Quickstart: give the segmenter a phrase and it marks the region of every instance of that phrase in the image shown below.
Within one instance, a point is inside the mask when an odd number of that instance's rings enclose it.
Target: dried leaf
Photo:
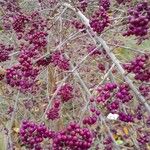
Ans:
[[[14,127],[13,130],[15,133],[19,133],[19,128],[18,127]]]
[[[123,130],[126,135],[130,134],[129,133],[128,128],[126,127],[124,127]]]

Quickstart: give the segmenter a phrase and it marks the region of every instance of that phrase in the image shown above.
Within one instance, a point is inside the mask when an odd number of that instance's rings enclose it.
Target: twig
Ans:
[[[17,108],[17,106],[19,98],[20,91],[19,90],[16,96],[16,100],[15,101],[13,110],[10,123],[9,126],[8,132],[8,136],[6,144],[7,144],[7,149],[13,150],[13,144],[11,138],[11,132],[14,121]]]

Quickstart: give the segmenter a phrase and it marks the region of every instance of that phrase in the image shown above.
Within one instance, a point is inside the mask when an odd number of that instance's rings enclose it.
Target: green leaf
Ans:
[[[123,144],[123,141],[122,140],[118,140],[115,142],[119,145]]]

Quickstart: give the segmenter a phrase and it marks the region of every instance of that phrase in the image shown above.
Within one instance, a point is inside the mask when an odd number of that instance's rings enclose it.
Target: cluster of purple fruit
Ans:
[[[74,150],[88,150],[92,145],[93,139],[93,135],[89,129],[87,128],[82,128],[76,123],[70,123],[67,127],[67,128],[62,131],[58,132],[55,136],[53,140],[53,150],[61,150],[65,149]]]
[[[95,99],[96,103],[99,104],[99,103],[106,107],[109,112],[114,113],[119,113],[120,117],[119,118],[120,120],[125,122],[129,122],[133,121],[132,115],[123,113],[121,111],[121,114],[119,108],[121,103],[127,103],[131,101],[133,97],[133,95],[131,94],[129,86],[125,83],[121,83],[117,85],[118,84],[112,83],[105,83],[105,85],[98,87],[97,92],[98,90],[98,95]]]
[[[74,20],[71,22],[74,27],[79,30],[86,28],[85,27],[85,25],[81,22],[77,20]]]
[[[129,114],[122,112],[119,113],[119,118],[120,120],[128,123],[129,122],[134,122],[134,116],[128,113]]]
[[[149,6],[148,2],[140,2],[133,8],[129,9],[129,10],[128,14],[129,12],[128,20],[127,25],[128,23],[128,28],[126,32],[125,31],[124,36],[127,36],[134,35],[141,38],[146,38],[146,36],[148,33],[149,26],[150,22],[150,4]]]
[[[148,99],[150,99],[150,86],[148,85],[143,84],[139,86],[139,91],[140,91],[142,95]]]
[[[20,138],[23,144],[24,145],[28,148],[30,149],[41,150],[42,148],[40,144],[41,143],[46,139],[50,139],[53,138],[54,134],[54,132],[50,130],[43,124],[37,124],[31,121],[27,120],[23,121],[21,126],[19,134],[20,136]]]
[[[45,22],[44,20],[42,21],[41,18],[38,13],[32,13],[27,22],[23,18],[25,17],[17,17],[17,20],[14,20],[13,24],[18,24],[13,26],[14,30],[15,30],[17,35],[21,34],[20,38],[21,38],[26,41],[27,41],[27,43],[25,42],[20,45],[20,52],[18,60],[19,60],[19,64],[15,65],[10,68],[6,70],[6,79],[8,84],[19,89],[20,91],[25,92],[36,92],[37,90],[37,81],[36,77],[38,76],[39,72],[39,68],[33,65],[33,60],[36,58],[40,57],[40,53],[41,54],[43,49],[46,47],[47,43],[47,38],[46,40],[47,34],[44,30],[45,27],[45,23],[41,24],[37,21],[39,16],[39,20],[42,22]],[[30,27],[26,33],[25,26],[29,24]],[[42,29],[43,29],[43,31],[38,31]]]
[[[51,55],[51,61],[53,65],[58,67],[59,69],[64,70],[65,70],[65,71],[70,69],[70,67],[69,60],[65,58],[62,52],[57,50],[58,51],[54,51]]]
[[[113,148],[113,142],[111,137],[109,136],[105,138],[103,142],[104,146],[105,146],[105,150],[112,150]]]
[[[0,1],[0,4],[6,12],[11,13],[17,12],[20,11],[20,7],[18,5],[18,1],[16,0],[6,0],[4,1]]]
[[[66,71],[70,69],[70,67],[69,60],[65,58],[62,52],[57,50],[53,52],[47,56],[40,59],[36,62],[37,66],[46,66],[50,64],[50,63],[56,67],[57,67],[62,70]]]
[[[109,10],[110,6],[110,0],[99,0],[99,6],[102,7],[107,11]]]
[[[148,133],[144,133],[137,138],[137,140],[141,146],[142,145],[149,143],[150,139],[150,133],[146,132]]]
[[[44,48],[47,44],[47,39],[46,38],[48,34],[46,33],[48,32],[39,32],[41,31],[37,32],[33,34],[30,35],[28,41],[29,39],[30,44],[32,44],[36,46],[40,49],[40,48]]]
[[[54,100],[54,104],[47,112],[47,118],[50,120],[54,120],[59,118],[60,117],[59,113],[61,108],[60,107],[61,103],[67,102],[72,99],[74,95],[73,94],[73,86],[71,84],[67,83],[65,83],[65,84],[61,86],[57,94],[57,98],[58,99]]]
[[[142,81],[142,82],[146,81],[144,82],[149,82],[150,80],[150,71],[149,64],[150,56],[146,54],[142,54],[144,55],[140,55],[135,58],[135,59],[130,62],[126,64],[124,64],[124,68],[126,69],[128,73],[134,73],[135,75],[135,79],[138,80]]]
[[[117,87],[118,86],[114,83],[106,83],[105,85],[98,87],[97,92],[98,90],[98,95],[96,99],[96,102],[99,103],[103,103],[107,102],[107,100],[111,97],[111,93],[113,93],[113,92]]]
[[[143,112],[144,108],[143,110],[143,105],[139,104],[136,109],[135,112],[137,113],[135,115],[138,120],[141,120],[143,117],[144,110]]]
[[[0,62],[3,62],[9,59],[9,55],[12,50],[13,52],[13,47],[9,46],[11,45],[7,46],[3,44],[0,44]]]
[[[120,84],[118,87],[118,90],[115,96],[116,98],[116,100],[114,100],[118,103],[115,105],[119,105],[121,103],[126,103],[130,102],[133,98],[133,96],[130,91],[129,85],[126,84],[126,83],[122,83],[124,84]],[[133,120],[133,116],[129,114],[121,113],[119,113],[119,118],[121,121],[128,122],[132,122]],[[119,109],[119,106],[118,107]]]
[[[84,128],[80,127],[81,126],[76,123],[71,123],[65,128],[61,131],[57,131],[57,132],[52,131],[45,126],[45,124],[37,124],[31,121],[27,120],[25,120],[24,122],[23,120],[21,127],[20,126],[20,131],[19,133],[21,141],[25,147],[29,149],[42,150],[43,142],[47,141],[46,140],[50,143],[49,144],[51,143],[50,140],[52,140],[52,146],[52,150],[61,150],[65,149],[76,150],[87,150],[92,146],[93,138],[94,138],[92,133],[88,128]]]
[[[61,100],[62,103],[67,102],[73,98],[73,86],[71,84],[67,83],[65,83],[65,84],[61,86],[58,92],[58,96],[62,99]]]
[[[61,116],[59,115],[60,109],[60,104],[61,104],[59,100],[55,100],[54,105],[53,104],[52,108],[49,109],[46,113],[48,119],[51,120],[55,120],[59,118]]]
[[[85,12],[87,8],[88,4],[88,0],[78,0],[79,2],[77,8],[82,11]]]
[[[109,25],[110,21],[109,22],[109,17],[106,10],[102,7],[100,7],[99,10],[95,11],[93,16],[91,17],[90,21],[90,25],[93,30],[94,31],[98,33],[99,34],[101,34],[104,29]]]
[[[26,65],[25,63],[23,67],[21,64],[19,64],[14,66],[6,70],[6,78],[7,82],[10,86],[15,87],[21,91],[22,92],[27,92],[25,91],[31,92],[36,91],[38,87],[37,88],[36,82],[36,78],[38,74],[39,70],[37,68],[33,68],[31,64],[32,63],[26,63]]]
[[[130,92],[129,84],[128,86],[125,82],[124,84],[120,84],[118,87],[118,90],[115,96],[117,100],[118,100],[123,103],[130,102],[128,101],[132,100],[133,96]]]
[[[90,110],[92,114],[91,116],[88,116],[83,119],[83,124],[85,124],[86,126],[86,124],[91,126],[92,125],[96,123],[98,119],[98,118],[100,115],[100,111],[97,109],[93,107],[90,109]]]
[[[26,24],[29,20],[27,16],[21,13],[17,13],[19,14],[14,15],[12,19],[13,19],[12,26],[14,30],[16,33],[23,32],[24,32]]]

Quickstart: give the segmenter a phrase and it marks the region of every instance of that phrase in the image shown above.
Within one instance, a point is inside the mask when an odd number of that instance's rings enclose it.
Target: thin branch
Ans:
[[[7,147],[7,149],[13,150],[13,146],[12,143],[13,145],[11,138],[11,134],[12,128],[15,118],[17,107],[18,102],[19,98],[20,91],[19,93],[19,90],[16,96],[16,100],[15,101],[13,110],[11,118],[9,125],[8,134],[7,143],[6,141]]]

